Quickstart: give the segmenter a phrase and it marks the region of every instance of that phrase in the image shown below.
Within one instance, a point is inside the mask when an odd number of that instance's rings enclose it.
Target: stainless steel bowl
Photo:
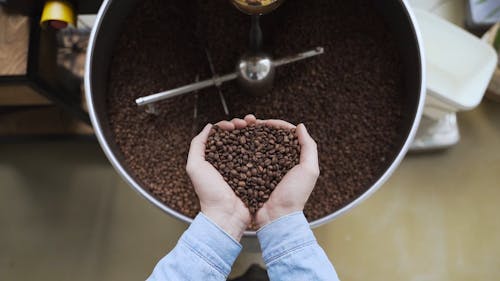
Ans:
[[[85,84],[86,96],[91,120],[97,137],[104,152],[114,167],[127,183],[143,197],[168,214],[187,223],[191,223],[192,219],[181,214],[165,205],[150,194],[148,190],[141,186],[128,169],[120,151],[113,141],[106,111],[106,96],[108,88],[108,76],[114,43],[119,35],[121,26],[126,20],[128,14],[132,11],[139,0],[105,0],[102,5],[98,14],[96,22],[91,34],[86,61]],[[395,36],[401,56],[403,65],[405,89],[405,103],[404,122],[399,141],[399,145],[391,164],[373,185],[363,194],[348,205],[337,211],[310,223],[311,227],[316,227],[331,221],[352,209],[379,189],[396,169],[407,152],[415,134],[421,118],[425,97],[425,71],[423,45],[416,21],[411,9],[405,1],[399,0],[382,0],[377,2],[377,7]],[[250,237],[255,236],[255,232],[247,231],[244,236]]]

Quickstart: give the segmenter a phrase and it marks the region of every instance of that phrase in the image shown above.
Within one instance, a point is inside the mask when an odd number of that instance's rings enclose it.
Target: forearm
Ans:
[[[286,280],[339,280],[333,266],[322,249],[317,242],[311,230],[307,221],[302,212],[296,212],[271,223],[259,230],[258,236],[263,252],[263,257],[267,267],[269,277],[271,281]]]
[[[210,281],[220,280],[222,281],[227,279],[234,261],[241,251],[241,245],[204,215],[200,213],[182,236],[174,249],[158,263],[148,280],[206,280]]]

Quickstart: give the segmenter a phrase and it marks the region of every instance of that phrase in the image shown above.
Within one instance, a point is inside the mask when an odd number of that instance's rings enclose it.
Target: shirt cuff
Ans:
[[[232,266],[242,249],[242,246],[228,234],[203,214],[199,213],[185,233],[181,236],[181,241],[185,242],[192,251],[225,276],[229,275]]]
[[[311,230],[308,222],[303,213],[304,212],[295,212],[270,223],[259,230],[257,234],[262,250],[265,263],[268,264],[285,255],[298,249],[316,242],[315,236]]]

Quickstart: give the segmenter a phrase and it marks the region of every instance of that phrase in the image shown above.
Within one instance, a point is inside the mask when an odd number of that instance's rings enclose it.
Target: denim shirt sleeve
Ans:
[[[323,250],[319,245],[303,213],[297,212],[281,218],[265,226],[259,230],[257,234],[263,253],[263,257],[267,267],[269,277],[271,281],[288,280],[292,280],[339,281],[338,277],[334,268]]]
[[[221,229],[206,216],[200,213],[182,236],[174,249],[158,263],[148,280],[162,281],[165,280],[188,280],[225,281],[230,273],[232,265],[241,251],[242,247],[238,242]]]

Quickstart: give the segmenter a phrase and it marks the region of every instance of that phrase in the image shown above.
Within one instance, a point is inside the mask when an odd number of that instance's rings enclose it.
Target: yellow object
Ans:
[[[277,8],[285,0],[230,0],[234,5],[243,12],[248,14],[253,15],[265,14],[270,12]]]
[[[76,18],[74,10],[72,4],[67,1],[61,0],[57,1],[47,1],[44,6],[42,14],[40,23],[42,27],[47,27],[48,23],[52,21],[61,22],[75,26],[76,26]]]

